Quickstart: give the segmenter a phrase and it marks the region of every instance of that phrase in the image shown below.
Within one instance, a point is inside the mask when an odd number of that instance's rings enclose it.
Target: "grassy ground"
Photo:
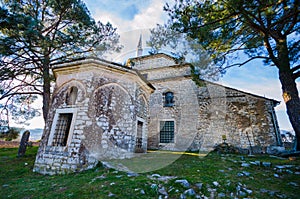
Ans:
[[[152,171],[147,173],[142,173],[137,176],[129,177],[126,172],[117,171],[100,166],[94,169],[84,172],[65,175],[50,176],[37,174],[32,172],[37,147],[27,148],[26,156],[22,158],[16,158],[17,148],[7,149],[8,148],[0,149],[0,198],[159,198],[158,189],[165,186],[170,198],[179,198],[182,193],[187,189],[180,184],[175,182],[176,179],[184,179],[188,180],[194,190],[200,195],[209,197],[213,188],[216,194],[221,193],[227,198],[231,198],[236,195],[237,187],[244,187],[253,192],[237,198],[299,198],[300,194],[300,188],[296,185],[300,185],[300,175],[294,173],[300,171],[300,160],[280,159],[268,156],[242,157],[239,155],[219,155],[216,153],[211,153],[204,157],[200,157],[196,154],[187,154],[181,155],[177,160],[178,154],[161,153],[161,154],[152,153],[144,158],[145,160],[143,168],[147,168],[148,163],[162,162],[171,157],[177,156],[175,161],[171,164],[156,171]],[[273,166],[269,167],[252,165],[245,167],[241,166],[242,161],[249,163],[252,161],[271,162]],[[153,174],[158,174],[162,176],[175,176],[178,178],[167,181],[160,181],[154,178],[148,178]],[[289,169],[275,170],[275,165],[295,165]],[[142,157],[136,159],[123,161],[123,164],[129,167]],[[243,172],[250,172],[249,176],[237,176]],[[200,190],[196,185],[198,183],[204,184]],[[213,185],[213,182],[218,182],[219,185]],[[154,183],[159,187],[153,186]]]

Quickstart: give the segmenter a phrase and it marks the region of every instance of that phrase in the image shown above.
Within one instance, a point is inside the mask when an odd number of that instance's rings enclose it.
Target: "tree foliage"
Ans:
[[[0,139],[4,139],[6,141],[10,141],[14,140],[18,138],[20,134],[20,130],[22,129],[15,128],[11,128],[9,129],[5,132],[1,132],[0,130]]]
[[[91,16],[84,3],[80,0],[2,0],[0,10],[0,100],[5,108],[9,108],[14,115],[20,115],[27,114],[26,119],[36,116],[37,110],[28,106],[35,100],[37,95],[43,96],[43,110],[44,120],[47,116],[49,106],[51,91],[51,82],[53,79],[51,72],[51,64],[69,60],[79,56],[85,56],[92,55],[103,56],[103,53],[109,51],[117,51],[121,48],[118,44],[119,36],[116,32],[116,29],[109,23],[96,22]]]
[[[223,71],[230,67],[237,66],[242,66],[254,60],[259,59],[263,60],[266,65],[275,65],[279,72],[279,77],[282,87],[283,99],[286,104],[288,116],[295,131],[298,142],[297,150],[300,150],[300,102],[295,80],[300,77],[300,44],[299,35],[300,31],[299,0],[254,0],[250,1],[244,0],[223,0],[219,1],[211,0],[175,0],[174,5],[165,5],[164,10],[169,14],[169,21],[165,26],[179,33],[185,34],[195,42],[201,45],[206,52],[214,62],[219,71]],[[240,56],[240,53],[246,54],[248,56]]]

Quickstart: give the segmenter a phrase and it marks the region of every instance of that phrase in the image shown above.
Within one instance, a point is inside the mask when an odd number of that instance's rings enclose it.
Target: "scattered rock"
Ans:
[[[187,190],[183,193],[185,194],[183,195],[192,196],[196,195],[196,192],[191,188]]]
[[[241,166],[244,167],[249,167],[251,165],[247,163],[242,163]]]
[[[286,167],[282,165],[277,165],[276,164],[275,169],[284,169]]]
[[[242,173],[246,176],[250,176],[251,174],[251,173],[246,171],[242,171]]]
[[[213,185],[216,187],[220,186],[219,185],[219,183],[215,181],[214,180]]]
[[[157,190],[158,189],[158,185],[156,184],[151,184],[151,189]]]
[[[142,189],[141,191],[140,189],[140,193],[143,195],[145,195],[145,191]]]
[[[215,198],[216,196],[216,189],[214,189],[208,188],[208,192],[210,192],[210,198]]]
[[[147,176],[149,179],[154,180],[162,181],[167,182],[170,180],[177,178],[176,176],[161,176],[158,174],[154,174],[150,176]]]
[[[208,188],[208,190],[207,188],[208,192],[216,192],[218,190],[216,189]]]
[[[159,178],[162,177],[158,174],[152,174],[151,177],[154,178]]]
[[[261,194],[262,193],[266,193],[270,191],[266,189],[265,189],[260,189]]]
[[[253,191],[249,189],[243,188],[243,189],[247,194],[251,195],[253,192]]]
[[[277,155],[283,153],[285,151],[285,147],[275,146],[270,146],[268,147],[267,148],[266,153],[272,155]]]
[[[243,192],[244,191],[239,191],[238,194],[239,196],[243,197],[247,196],[247,193]]]
[[[292,182],[287,183],[292,186],[297,187],[300,185],[296,184],[298,183]]]
[[[218,198],[225,198],[226,196],[226,194],[224,193],[218,193]]]
[[[190,186],[189,182],[185,179],[181,179],[183,180],[176,180],[175,183],[179,183],[186,188],[189,188]]]
[[[276,193],[277,192],[279,191],[274,191],[270,190],[269,192],[268,190],[268,194],[272,197],[274,197]]]
[[[203,183],[196,183],[195,185],[200,191],[202,189],[203,185]]]
[[[284,194],[280,193],[276,193],[275,195],[277,198],[281,198],[284,199],[288,197]]]
[[[114,197],[116,195],[114,194],[110,192],[109,191],[108,197]]]
[[[260,166],[261,162],[259,161],[253,161],[251,162],[250,163],[250,164],[258,166]]]
[[[274,177],[279,178],[280,176],[279,175],[275,173],[274,176]]]
[[[162,188],[158,189],[158,193],[165,196],[168,196],[168,194],[165,188],[166,187],[160,187]]]
[[[128,177],[137,177],[139,175],[137,173],[129,172],[127,174]]]
[[[265,167],[270,168],[271,167],[271,163],[269,162],[262,162],[262,165]]]
[[[219,172],[224,173],[226,171],[223,170],[219,170]]]
[[[104,174],[100,176],[98,176],[96,177],[91,180],[92,181],[88,183],[90,184],[94,182],[98,179],[105,179],[106,177]]]
[[[9,187],[9,185],[7,184],[3,184],[2,187],[5,188]]]
[[[285,172],[289,174],[293,174],[293,171],[292,171],[288,169],[286,169]]]
[[[174,187],[170,186],[168,190],[168,193],[172,192],[174,189]]]

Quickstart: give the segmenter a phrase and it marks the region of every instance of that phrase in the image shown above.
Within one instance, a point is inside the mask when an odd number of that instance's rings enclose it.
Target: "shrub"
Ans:
[[[20,133],[20,131],[18,129],[14,128],[8,128],[10,129],[6,132],[1,134],[0,137],[1,138],[5,140],[6,141],[11,141],[18,138],[18,137]]]

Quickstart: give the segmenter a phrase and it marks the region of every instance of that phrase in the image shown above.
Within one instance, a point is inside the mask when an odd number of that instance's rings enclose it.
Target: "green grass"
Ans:
[[[177,179],[187,179],[196,192],[201,195],[209,196],[208,187],[215,188],[217,192],[226,194],[226,198],[230,198],[230,193],[236,193],[236,188],[239,183],[244,185],[254,193],[244,196],[250,198],[276,198],[276,196],[270,196],[269,193],[263,193],[259,190],[264,189],[274,191],[278,194],[283,194],[288,198],[299,198],[300,194],[300,189],[288,183],[293,182],[300,184],[300,175],[291,174],[287,172],[278,173],[280,178],[274,177],[274,165],[296,165],[290,169],[294,173],[300,165],[300,160],[291,161],[287,159],[282,159],[266,156],[245,157],[244,161],[248,162],[257,160],[271,162],[273,167],[269,168],[259,166],[241,167],[241,156],[237,155],[219,155],[216,153],[211,153],[204,157],[200,157],[196,154],[153,153],[150,153],[145,156],[128,160],[116,161],[115,163],[120,163],[136,171],[144,171],[148,169],[149,173],[142,173],[135,177],[128,177],[127,173],[105,168],[99,165],[97,168],[79,173],[52,176],[46,175],[42,175],[32,172],[37,147],[32,147],[27,149],[25,157],[16,158],[18,148],[8,149],[0,149],[0,198],[108,198],[109,193],[115,194],[114,198],[158,198],[158,194],[156,189],[151,188],[151,184],[156,184],[165,187],[169,193],[169,198],[177,198],[187,189],[174,181]],[[164,176],[175,176],[178,178],[165,182],[147,178],[147,176],[155,173]],[[165,167],[161,167],[159,170],[153,171],[153,165],[161,165],[169,161]],[[243,171],[251,172],[250,176],[246,176],[238,177],[237,174]],[[204,183],[201,191],[194,185],[197,183]],[[214,187],[213,182],[216,181],[221,185],[218,187]],[[141,194],[140,190],[144,190],[145,194]]]

